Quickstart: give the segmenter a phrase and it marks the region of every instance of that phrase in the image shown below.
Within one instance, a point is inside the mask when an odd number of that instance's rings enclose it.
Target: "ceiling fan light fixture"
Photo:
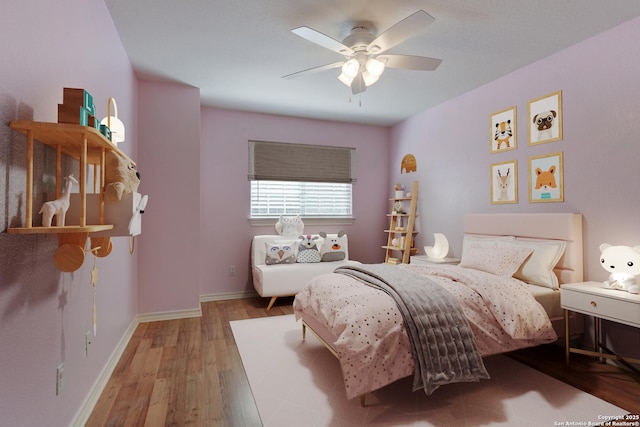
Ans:
[[[413,70],[433,71],[441,64],[441,59],[419,56],[396,54],[387,54],[386,52],[406,40],[415,36],[436,19],[423,10],[419,10],[393,25],[383,32],[376,35],[374,29],[370,28],[370,23],[356,24],[351,30],[350,34],[341,41],[332,38],[309,27],[301,27],[290,30],[295,34],[315,44],[343,55],[343,61],[312,68],[284,76],[283,79],[326,70],[341,67],[341,73],[337,78],[343,83],[351,88],[353,94],[358,94],[364,92],[368,86],[373,85],[383,73],[388,63],[391,68],[397,68]]]
[[[368,71],[363,71],[362,75],[364,82],[367,87],[372,85],[378,81],[379,77],[379,75],[375,75],[371,73]]]
[[[346,61],[342,67],[342,73],[346,75],[348,77],[352,79],[355,78],[358,73],[360,69],[360,65],[359,61],[355,58],[349,59],[351,60]]]
[[[385,62],[377,59],[375,58],[369,58],[366,63],[366,69],[369,74],[373,76],[379,77],[384,71],[385,67]]]
[[[352,81],[353,81],[353,77],[351,77],[347,76],[343,71],[338,77],[339,80],[346,85],[346,86],[351,87]]]

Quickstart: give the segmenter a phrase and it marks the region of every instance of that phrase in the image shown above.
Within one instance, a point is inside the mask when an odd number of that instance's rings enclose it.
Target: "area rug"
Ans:
[[[367,405],[362,407],[358,398],[347,401],[339,362],[319,341],[312,333],[308,333],[305,341],[301,341],[301,325],[292,314],[231,322],[231,326],[263,425],[269,427],[303,426],[307,427],[324,426],[524,426],[598,425],[626,411],[504,356],[485,357],[485,364],[492,378],[476,383],[454,384],[441,387],[430,396],[411,390],[411,378],[401,380],[366,396]]]

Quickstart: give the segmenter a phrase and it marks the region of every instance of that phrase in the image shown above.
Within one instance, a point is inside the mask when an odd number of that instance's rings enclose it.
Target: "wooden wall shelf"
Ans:
[[[108,150],[116,152],[131,162],[135,164],[130,158],[96,129],[92,127],[61,123],[39,122],[24,120],[16,120],[10,122],[10,127],[15,130],[29,136],[30,131],[34,139],[44,144],[54,148],[61,147],[62,153],[78,160],[81,160],[84,140],[86,137],[87,153],[87,164],[100,165],[102,152],[104,150]]]
[[[32,227],[28,228],[24,227],[10,228],[6,232],[13,234],[50,234],[73,233],[92,233],[110,230],[114,228],[114,225],[110,224],[105,224],[103,225],[88,225],[83,227],[79,226],[63,226],[59,227],[55,226],[49,227]]]
[[[107,152],[116,152],[132,163],[136,164],[115,145],[97,130],[92,127],[70,124],[16,120],[10,122],[9,127],[27,136],[26,191],[25,222],[23,227],[8,228],[6,232],[14,234],[58,234],[59,246],[54,256],[54,262],[61,271],[74,271],[81,267],[83,263],[86,243],[89,234],[114,229],[114,224],[104,224],[105,157]],[[80,210],[79,225],[67,225],[60,227],[49,227],[33,226],[33,144],[35,140],[56,149],[56,197],[60,197],[62,180],[61,171],[61,158],[64,153],[80,162],[79,182]],[[90,164],[94,166],[94,192],[99,181],[99,224],[87,224],[87,167]],[[111,243],[107,237],[92,239],[92,250],[98,256],[107,256],[111,251]],[[99,165],[100,175],[98,178],[96,171]],[[97,244],[101,245],[102,249],[98,248]]]

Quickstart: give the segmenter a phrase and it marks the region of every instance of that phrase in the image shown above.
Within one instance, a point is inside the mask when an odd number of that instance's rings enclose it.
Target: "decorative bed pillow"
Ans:
[[[531,256],[524,262],[514,275],[514,277],[525,282],[554,289],[559,289],[559,282],[557,276],[554,271],[555,267],[564,253],[566,248],[566,241],[546,240],[531,240],[518,238],[508,243],[510,244],[530,249],[532,252]]]
[[[321,261],[321,258],[319,250],[317,246],[317,240],[320,238],[317,236],[305,235],[307,236],[300,236],[300,241],[298,245],[298,251],[296,259],[298,263],[317,263]]]
[[[465,234],[463,237],[463,241],[462,254],[461,258],[464,258],[464,254],[466,249],[471,243],[480,241],[483,242],[503,241],[508,240],[510,241],[516,238],[513,236],[491,236],[475,235],[471,235]]]
[[[276,230],[280,235],[285,236],[289,236],[296,237],[302,234],[304,229],[304,224],[300,216],[301,215],[291,216],[287,216],[281,215],[278,221],[275,226]]]
[[[280,242],[269,243],[265,242],[266,251],[265,262],[266,265],[283,264],[292,264],[296,262],[297,246],[297,241],[282,241]]]
[[[532,251],[525,247],[519,247],[507,244],[507,242],[494,240],[484,241],[478,240],[468,244],[467,249],[463,253],[460,264],[461,267],[470,268],[505,277],[511,277],[515,273]]]
[[[339,231],[336,236],[329,236],[324,232],[319,232],[320,236],[324,239],[321,245],[320,250],[321,262],[327,262],[338,261],[346,259],[348,251],[347,244],[348,241],[347,236],[343,231]]]

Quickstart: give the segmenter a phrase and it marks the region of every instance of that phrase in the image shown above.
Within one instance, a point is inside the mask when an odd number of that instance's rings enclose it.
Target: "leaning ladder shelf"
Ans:
[[[389,229],[383,231],[388,234],[387,245],[381,247],[386,251],[385,259],[385,263],[392,263],[391,261],[395,259],[394,252],[401,252],[400,262],[407,265],[410,261],[410,255],[418,253],[418,249],[413,247],[414,236],[418,233],[414,230],[417,204],[419,182],[414,180],[410,197],[390,198],[393,207],[397,202],[402,202],[409,201],[410,205],[406,213],[397,213],[394,208],[391,213],[386,215],[390,218]],[[398,246],[393,244],[393,240],[398,238],[399,235],[402,245]],[[402,222],[402,227],[399,226]]]
[[[58,234],[59,246],[54,256],[54,262],[61,271],[76,271],[84,262],[84,249],[88,234],[113,229],[114,224],[104,224],[104,198],[103,191],[105,180],[105,159],[107,151],[114,151],[135,164],[131,159],[94,128],[86,126],[24,120],[14,120],[9,123],[11,128],[26,135],[27,150],[26,173],[26,199],[24,227],[7,228],[7,232],[14,234]],[[56,149],[56,197],[60,197],[61,187],[61,157],[64,153],[80,162],[79,190],[80,202],[80,224],[57,227],[33,226],[33,150],[34,140]],[[96,188],[96,183],[100,182],[99,224],[86,224],[87,164],[94,165],[94,193]],[[92,238],[91,246],[96,256],[107,256],[111,251],[111,243],[109,238]],[[96,177],[96,166],[100,166],[100,177]]]

